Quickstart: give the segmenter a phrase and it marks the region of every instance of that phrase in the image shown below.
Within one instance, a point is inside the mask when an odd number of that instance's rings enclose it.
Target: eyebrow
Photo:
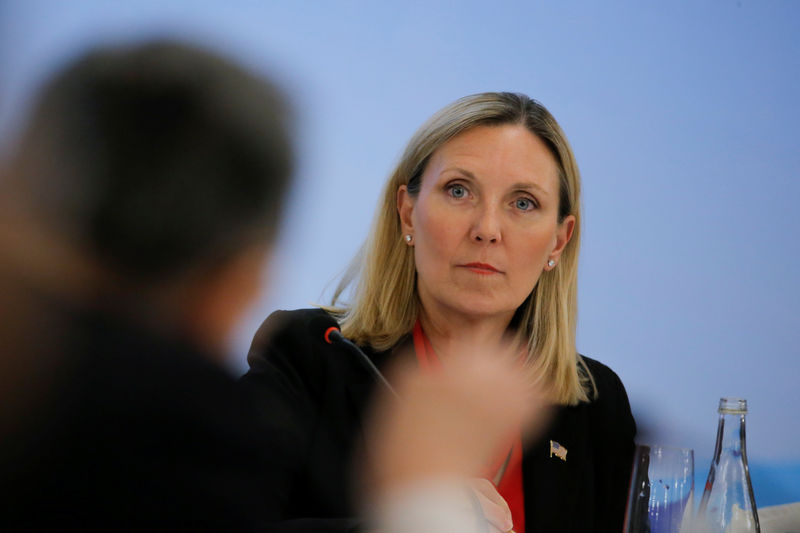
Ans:
[[[535,190],[544,195],[548,195],[547,191],[537,184],[532,182],[516,182],[509,188],[517,190]],[[474,181],[478,181],[475,175],[468,170],[458,167],[448,167],[442,171],[442,173],[454,171],[464,174],[468,178]]]
[[[512,185],[512,189],[530,190],[532,189],[538,191],[540,194],[547,195],[550,193],[537,184],[530,182],[519,182]]]

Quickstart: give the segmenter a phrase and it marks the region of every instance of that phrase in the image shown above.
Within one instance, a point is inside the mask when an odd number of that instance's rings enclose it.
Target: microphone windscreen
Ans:
[[[326,313],[315,317],[309,322],[309,331],[313,337],[330,343],[331,342],[329,329],[334,328],[339,331],[338,322],[331,316]]]

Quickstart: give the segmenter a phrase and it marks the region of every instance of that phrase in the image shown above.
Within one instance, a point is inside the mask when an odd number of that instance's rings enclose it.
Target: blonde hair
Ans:
[[[343,334],[357,343],[379,350],[389,349],[411,331],[418,317],[420,304],[416,293],[416,273],[413,248],[404,244],[396,202],[397,189],[404,184],[413,196],[418,192],[422,175],[432,154],[454,136],[480,125],[520,124],[548,145],[557,165],[559,182],[559,222],[569,215],[576,217],[572,237],[563,250],[557,268],[543,272],[531,293],[517,311],[514,321],[519,338],[527,342],[528,354],[525,362],[532,379],[547,386],[556,402],[569,405],[588,400],[594,385],[588,369],[575,348],[577,304],[577,272],[580,237],[580,179],[577,164],[565,135],[552,115],[538,102],[522,94],[501,92],[475,94],[459,99],[433,115],[413,136],[386,185],[369,237],[336,289],[331,306],[325,309],[340,316]],[[337,306],[341,293],[357,279],[351,305]]]

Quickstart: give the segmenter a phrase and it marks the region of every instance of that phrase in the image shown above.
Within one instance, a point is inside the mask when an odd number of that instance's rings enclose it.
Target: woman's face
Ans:
[[[559,186],[557,166],[550,152],[541,140],[521,125],[476,126],[456,136],[433,153],[421,178],[421,188],[415,199],[403,185],[397,192],[398,209],[404,234],[412,234],[420,300],[426,312],[455,313],[475,318],[490,317],[510,319],[532,290],[550,259],[557,261],[571,235],[575,218],[571,215],[558,223]]]

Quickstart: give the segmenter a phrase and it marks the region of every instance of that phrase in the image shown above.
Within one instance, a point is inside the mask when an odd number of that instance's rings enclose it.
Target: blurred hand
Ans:
[[[471,478],[467,483],[476,496],[482,510],[483,515],[489,523],[491,533],[499,532],[503,533],[507,532],[513,528],[513,524],[511,512],[507,502],[504,500],[495,487],[489,480],[481,478]]]
[[[510,440],[516,431],[535,432],[543,423],[549,411],[544,391],[533,388],[509,348],[499,349],[472,349],[449,359],[446,369],[440,373],[425,374],[418,372],[415,364],[395,369],[389,378],[400,396],[399,401],[386,394],[376,404],[369,430],[369,450],[367,468],[364,477],[368,505],[379,507],[387,505],[396,494],[408,494],[416,486],[430,486],[439,482],[472,490],[486,519],[501,532],[511,530],[508,506],[489,481],[477,477]],[[467,506],[462,505],[466,512],[475,512]]]

